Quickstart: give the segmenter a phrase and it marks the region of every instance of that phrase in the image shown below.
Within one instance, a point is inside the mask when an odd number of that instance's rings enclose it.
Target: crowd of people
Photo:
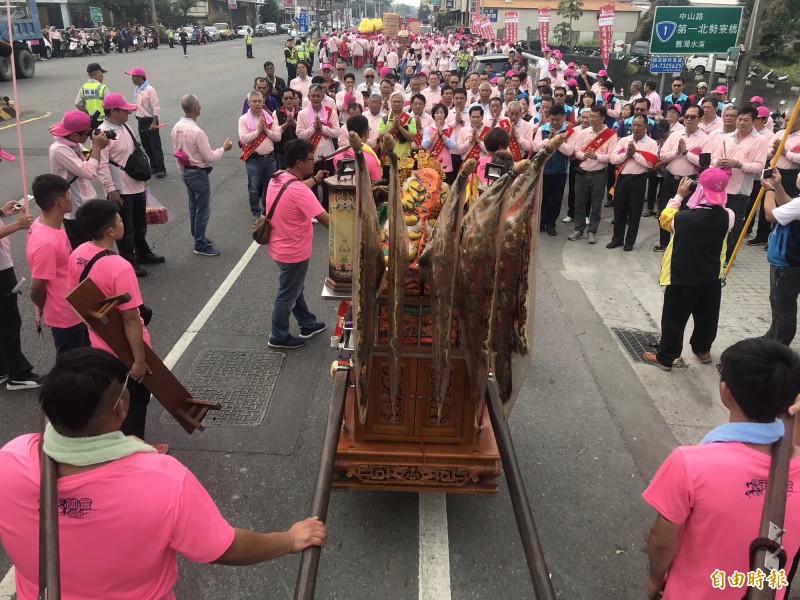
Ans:
[[[61,29],[51,26],[42,30],[42,35],[45,45],[49,44],[50,50],[50,58],[58,59],[69,56],[76,57],[94,54],[103,55],[114,52],[127,53],[147,49],[157,49],[159,45],[159,33],[155,27],[142,25],[135,23],[127,23],[113,27],[108,27],[101,23],[99,27],[85,29],[71,25],[65,29]]]

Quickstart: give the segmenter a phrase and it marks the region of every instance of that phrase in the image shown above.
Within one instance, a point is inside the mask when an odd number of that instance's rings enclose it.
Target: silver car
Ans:
[[[220,32],[216,27],[212,26],[205,26],[204,29],[208,39],[212,42],[216,42],[221,41],[221,36]]]

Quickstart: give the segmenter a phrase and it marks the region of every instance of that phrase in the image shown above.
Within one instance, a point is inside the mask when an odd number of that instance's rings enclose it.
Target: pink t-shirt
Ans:
[[[29,229],[26,250],[27,262],[33,278],[47,281],[43,318],[46,325],[58,328],[68,328],[80,324],[80,319],[66,300],[69,288],[67,275],[71,246],[63,226],[58,229],[43,224],[40,217],[34,221]]]
[[[270,238],[268,246],[270,256],[276,261],[286,263],[298,263],[310,258],[312,249],[313,229],[311,219],[324,211],[313,191],[300,181],[294,181],[287,188],[282,195],[272,218]],[[265,210],[267,214],[283,184],[294,176],[285,171],[271,179],[266,193]]]
[[[107,298],[128,292],[131,297],[130,301],[116,306],[119,311],[136,308],[143,303],[138,281],[131,265],[127,260],[115,254],[101,258],[92,267],[89,276]],[[79,279],[85,267],[91,259],[103,249],[90,242],[86,242],[75,249],[70,257],[67,282],[70,291],[79,285]],[[90,327],[89,334],[91,346],[116,355],[111,349]],[[151,345],[149,333],[140,317],[144,342],[149,346]]]
[[[717,568],[730,576],[736,570],[746,574],[749,569],[749,546],[758,533],[771,457],[737,442],[721,442],[700,446],[684,446],[676,448],[664,462],[643,494],[643,498],[665,518],[674,523],[682,524],[680,544],[668,576],[663,600],[700,600],[705,598],[740,600],[746,589],[732,587],[726,583],[725,590],[713,589],[711,575]],[[794,488],[794,481],[800,482],[800,456],[791,460],[783,541],[789,560],[787,572],[800,544],[800,487]],[[775,597],[779,600],[783,598],[785,590],[780,590]]]
[[[137,453],[86,472],[58,478],[58,493],[62,600],[174,600],[173,587],[178,577],[176,552],[196,562],[207,563],[218,559],[232,544],[235,531],[222,516],[208,493],[190,471],[174,458],[166,455]],[[16,570],[17,600],[34,600],[38,596],[39,514],[39,434],[27,434],[13,440],[0,449],[0,478],[7,493],[0,494],[0,539]]]

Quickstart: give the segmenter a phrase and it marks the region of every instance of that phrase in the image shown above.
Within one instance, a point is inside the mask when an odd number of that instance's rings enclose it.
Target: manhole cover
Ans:
[[[227,426],[256,426],[263,423],[282,365],[285,354],[277,352],[261,350],[221,349],[204,349],[198,355],[185,382],[186,387],[193,397],[219,401],[223,407],[217,411],[209,411],[202,423],[206,426],[222,425]],[[166,423],[176,423],[166,411],[160,420]]]
[[[647,364],[642,357],[643,352],[653,351],[657,351],[660,341],[660,337],[658,333],[654,332],[646,332],[638,330],[619,328],[612,328],[612,331],[617,337],[634,362]],[[673,364],[673,368],[687,368],[688,366],[682,358],[678,358]]]

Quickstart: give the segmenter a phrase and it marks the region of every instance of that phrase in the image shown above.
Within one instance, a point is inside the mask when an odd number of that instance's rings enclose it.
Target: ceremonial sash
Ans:
[[[643,156],[650,166],[651,170],[658,162],[658,156],[648,151],[636,150],[637,153]],[[613,197],[615,192],[615,187],[619,177],[622,173],[623,168],[631,157],[627,157],[617,168],[615,171],[615,182],[611,189],[608,191],[609,195]]]
[[[511,131],[512,125],[509,119],[501,119],[498,123],[498,127],[509,133],[510,139],[509,146],[509,150],[515,162],[522,159],[522,152],[517,139],[513,136],[511,136]]]
[[[481,150],[479,143],[475,143],[464,158],[464,162],[465,161],[471,158],[479,158]],[[490,129],[488,126],[484,126],[478,138],[481,142]]]
[[[439,153],[444,149],[445,145],[443,139],[444,136],[450,136],[453,130],[449,127],[442,130],[442,135],[437,137],[436,141],[430,150],[430,154],[435,157],[438,157]],[[435,136],[435,127],[431,129],[433,130]]]
[[[414,138],[413,141],[418,147],[421,147],[423,136],[422,131],[421,131],[419,126],[415,128],[417,130]],[[416,117],[414,117],[414,118],[416,122]],[[420,126],[421,124],[421,119],[420,121]]]
[[[242,147],[242,153],[240,157],[241,160],[246,161],[263,141],[266,139],[267,135],[262,131],[254,140]]]
[[[401,112],[399,116],[395,119],[401,124],[399,125],[404,127],[410,122],[412,117],[407,112]],[[395,139],[399,139],[399,132],[395,132],[394,135]],[[387,116],[387,126],[388,124],[388,118]],[[406,143],[404,139],[402,143]],[[416,142],[416,136],[415,139]]]
[[[322,131],[315,131],[311,137],[310,142],[313,147],[314,154],[316,154],[317,147],[319,143],[323,137]],[[321,124],[331,127],[330,126],[330,120],[332,112],[331,107],[324,105],[323,107],[327,113],[327,120]]]
[[[599,149],[608,141],[617,134],[610,128],[606,128],[595,136],[592,140],[587,143],[583,149],[583,153],[590,151],[595,152]]]

